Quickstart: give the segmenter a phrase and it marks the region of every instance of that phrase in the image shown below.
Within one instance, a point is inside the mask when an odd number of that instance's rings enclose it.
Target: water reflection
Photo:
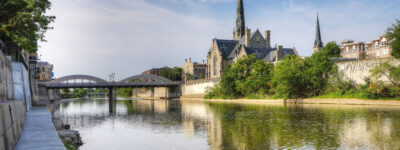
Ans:
[[[109,105],[108,100],[94,100],[83,99],[64,102],[55,113],[55,117],[60,117],[64,123],[71,124],[72,128],[80,131],[85,143],[82,149],[204,149],[220,150],[241,149],[400,149],[400,120],[400,109],[394,108],[370,108],[353,106],[348,108],[329,105],[323,107],[310,105],[248,105],[213,103],[206,103],[195,101],[151,100],[121,100]]]

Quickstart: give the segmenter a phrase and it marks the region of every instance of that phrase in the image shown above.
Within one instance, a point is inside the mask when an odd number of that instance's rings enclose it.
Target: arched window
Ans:
[[[214,71],[214,75],[217,75],[217,58],[218,57],[214,56],[213,63]]]

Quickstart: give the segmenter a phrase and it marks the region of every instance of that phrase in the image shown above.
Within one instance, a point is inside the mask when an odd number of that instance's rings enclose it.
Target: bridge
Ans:
[[[48,89],[46,90],[54,89],[77,88],[107,88],[109,91],[108,95],[110,100],[116,100],[116,88],[137,88],[148,87],[152,88],[157,87],[163,87],[167,89],[176,88],[179,86],[179,82],[172,81],[164,77],[153,75],[137,75],[126,78],[118,82],[107,82],[107,81],[97,77],[88,75],[71,75],[63,77],[42,84]],[[166,93],[165,97],[168,97],[167,92]]]

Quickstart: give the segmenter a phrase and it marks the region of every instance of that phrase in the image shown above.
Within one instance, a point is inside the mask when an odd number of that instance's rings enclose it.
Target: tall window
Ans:
[[[218,57],[214,56],[213,63],[214,73],[212,74],[217,75],[217,58]]]

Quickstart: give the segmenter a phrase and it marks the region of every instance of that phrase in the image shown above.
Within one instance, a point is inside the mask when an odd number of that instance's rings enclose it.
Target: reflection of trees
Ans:
[[[377,148],[381,149],[390,148],[398,149],[400,145],[399,141],[400,137],[400,129],[392,126],[400,125],[400,121],[393,118],[400,118],[400,111],[391,111],[367,109],[347,109],[308,107],[304,107],[300,105],[280,106],[235,105],[234,104],[209,103],[210,108],[215,112],[215,116],[221,119],[222,143],[219,149],[270,149],[289,148],[324,149],[331,148],[352,149],[356,148],[367,149],[373,149]]]
[[[225,149],[288,149],[292,148],[317,149],[400,149],[400,110],[396,109],[391,110],[370,108],[338,108],[295,105],[280,106],[266,105],[243,105],[219,103],[211,103],[180,101],[156,100],[135,100],[117,101],[115,115],[108,115],[108,100],[78,100],[65,102],[57,113],[61,116],[64,123],[68,123],[77,128],[93,128],[117,121],[136,126],[142,126],[146,128],[150,128],[163,133],[179,133],[183,131],[187,138],[194,136],[207,137],[210,148],[214,150]]]

